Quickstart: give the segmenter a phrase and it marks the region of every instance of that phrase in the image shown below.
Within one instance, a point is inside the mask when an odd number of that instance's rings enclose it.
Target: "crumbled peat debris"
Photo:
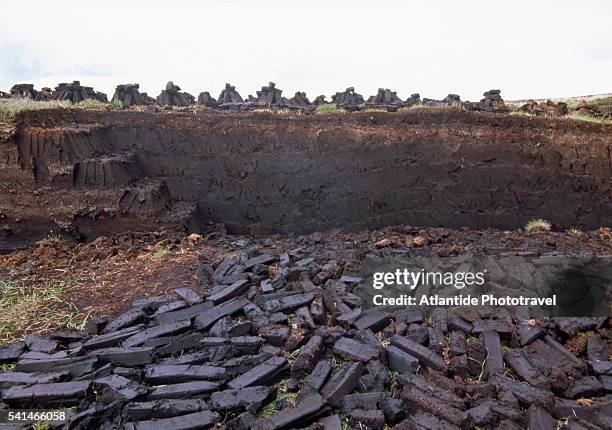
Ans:
[[[610,323],[607,318],[558,318],[542,320],[517,320],[501,310],[495,317],[466,319],[445,309],[436,309],[428,318],[416,311],[363,310],[361,299],[350,291],[362,280],[351,271],[351,263],[338,255],[332,258],[300,248],[286,253],[263,252],[255,249],[240,251],[237,257],[215,263],[211,287],[206,297],[183,287],[173,294],[136,300],[132,308],[111,321],[92,317],[85,332],[59,332],[46,337],[34,336],[0,347],[0,363],[6,371],[0,374],[0,408],[49,408],[72,407],[66,429],[112,428],[139,429],[185,429],[214,427],[232,429],[386,429],[499,429],[610,428],[612,375]]]

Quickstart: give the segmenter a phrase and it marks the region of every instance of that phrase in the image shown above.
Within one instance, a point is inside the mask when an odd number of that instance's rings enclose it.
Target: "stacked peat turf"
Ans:
[[[484,93],[484,98],[479,102],[475,103],[471,103],[471,108],[475,110],[485,111],[486,112],[505,113],[509,111],[503,100],[501,96],[501,91],[494,89],[495,90],[490,90]]]
[[[177,85],[170,81],[166,85],[166,89],[161,91],[157,98],[158,105],[167,106],[187,106],[195,104],[195,100],[194,96],[186,92],[181,92],[181,88]]]
[[[537,115],[543,114],[547,111],[541,107],[537,102],[533,100],[529,100],[529,101],[521,106],[520,105],[519,111]]]
[[[35,100],[36,98],[37,92],[34,88],[34,84],[15,84],[10,90],[10,98],[17,98]]]
[[[274,82],[269,82],[268,86],[263,86],[261,90],[257,92],[257,96],[255,101],[259,106],[266,107],[283,107],[287,105],[287,100],[282,97],[282,90],[276,88]]]
[[[354,110],[359,110],[361,106],[364,102],[363,96],[355,92],[354,87],[350,87],[342,92],[338,92],[332,96],[332,103],[339,107],[349,111]]]
[[[205,91],[206,92],[201,92],[198,97],[197,102],[200,106],[201,105],[208,107],[217,107],[218,105],[217,101],[211,96],[209,92]]]
[[[53,99],[58,100],[68,100],[75,104],[85,100],[91,99],[103,102],[107,102],[107,97],[105,93],[97,92],[91,87],[81,86],[80,81],[74,81],[71,83],[61,83],[56,87],[53,95]]]
[[[386,109],[390,111],[394,111],[401,107],[405,106],[405,103],[398,97],[396,92],[389,89],[379,88],[377,94],[369,98],[364,104],[365,107],[372,108],[377,108]]]
[[[243,99],[233,86],[228,83],[226,83],[224,88],[221,92],[217,100],[220,107],[225,108],[239,108],[244,103]]]
[[[597,106],[590,104],[586,101],[585,100],[581,100],[576,107],[576,112],[581,115],[595,116],[596,117],[601,115],[601,112]]]
[[[14,370],[0,374],[0,409],[75,407],[64,429],[115,428],[133,429],[172,428],[283,429],[289,428],[340,429],[342,421],[354,428],[382,429],[394,425],[399,429],[552,429],[561,418],[577,429],[609,429],[612,376],[610,319],[606,318],[555,318],[538,321],[519,319],[500,309],[493,317],[481,318],[474,311],[464,314],[437,307],[428,319],[418,311],[370,309],[354,291],[356,286],[365,282],[354,270],[355,255],[304,245],[286,252],[236,244],[233,257],[216,261],[210,274],[203,271],[203,281],[212,285],[205,297],[187,288],[176,289],[173,294],[137,299],[131,308],[111,321],[91,317],[86,332],[61,331],[46,337],[34,336],[0,347],[0,364],[14,363]],[[562,344],[568,339],[585,339],[571,351]]]
[[[547,114],[553,116],[562,116],[567,115],[569,111],[566,103],[562,102],[556,103],[550,100],[543,102],[538,103],[533,100],[529,100],[526,104],[522,105],[519,109],[520,111],[529,113],[534,114]]]
[[[421,102],[420,94],[418,93],[414,93],[405,101],[405,105],[409,107],[418,104],[422,103]]]
[[[318,95],[313,102],[313,105],[318,106],[323,104],[327,104],[326,97],[325,95]]]
[[[307,109],[311,108],[315,105],[314,104],[310,102],[305,92],[299,92],[299,91],[295,93],[294,97],[290,98],[288,101],[291,106]]]
[[[35,100],[38,101],[48,101],[53,99],[53,92],[51,88],[47,87],[43,87],[40,91],[37,92]]]
[[[144,93],[140,93],[138,83],[133,84],[123,84],[117,85],[115,92],[112,99],[113,102],[121,102],[123,107],[128,107],[136,105],[151,105],[156,101]]]

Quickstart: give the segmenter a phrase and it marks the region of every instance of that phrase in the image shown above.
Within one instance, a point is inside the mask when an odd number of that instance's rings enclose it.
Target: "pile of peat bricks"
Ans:
[[[395,429],[410,430],[496,429],[612,429],[612,362],[609,357],[612,335],[608,318],[558,318],[519,321],[501,308],[490,315],[465,316],[456,309],[435,308],[429,316],[413,310],[366,310],[361,298],[351,292],[362,279],[355,273],[353,260],[297,249],[284,253],[244,247],[232,258],[213,263],[214,273],[202,271],[200,282],[212,286],[204,297],[184,287],[169,295],[136,300],[130,310],[110,321],[97,317],[89,318],[86,332],[60,331],[46,337],[31,335],[22,341],[0,347],[0,364],[15,363],[14,369],[0,374],[0,408],[46,408],[73,407],[68,422],[56,428],[81,429],[194,429],[214,427],[232,429]],[[583,334],[585,345],[577,354],[563,346],[567,339],[579,339]]]

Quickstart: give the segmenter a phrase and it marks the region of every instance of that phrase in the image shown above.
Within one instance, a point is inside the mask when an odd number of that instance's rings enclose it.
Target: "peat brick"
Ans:
[[[258,365],[228,383],[228,387],[236,389],[257,385],[269,385],[279,380],[288,369],[289,365],[286,359],[282,357],[273,357]]]
[[[57,372],[69,372],[73,378],[82,376],[93,371],[98,359],[95,358],[72,357],[72,358],[49,359],[35,360],[20,360],[13,369],[18,372],[36,373],[39,372],[48,372],[52,371]]]
[[[211,427],[221,419],[218,413],[210,411],[202,411],[196,413],[178,416],[179,417],[143,421],[128,423],[124,424],[124,430],[166,430],[170,429],[175,430],[184,430],[201,429]]]
[[[593,336],[589,336],[587,339],[587,354],[588,360],[593,361],[603,361],[608,360],[609,355],[608,352],[608,345],[600,336],[597,335]]]
[[[250,303],[246,298],[235,298],[221,304],[213,307],[199,314],[196,318],[194,323],[195,327],[204,330],[209,328],[217,321],[225,316],[229,316],[242,310],[247,305]]]
[[[9,344],[4,345],[0,347],[0,364],[3,364],[15,362],[24,351],[25,349],[25,343],[21,341],[17,341]]]
[[[483,376],[485,379],[493,375],[502,374],[504,371],[503,356],[500,339],[498,333],[493,331],[485,331],[481,333],[481,338],[485,346],[487,352],[487,356],[484,367]]]
[[[264,254],[251,258],[244,263],[244,267],[246,271],[247,270],[258,264],[269,264],[277,260],[277,256],[276,256],[269,254]]]
[[[564,397],[573,399],[596,396],[601,393],[604,392],[604,388],[600,381],[596,377],[592,376],[587,376],[582,378],[573,380],[563,394]]]
[[[184,309],[179,310],[155,315],[154,320],[159,324],[178,321],[183,320],[190,320],[196,317],[206,311],[210,309],[214,306],[211,302],[203,302]]]
[[[189,288],[179,288],[174,290],[177,296],[178,296],[186,303],[191,306],[202,302],[202,297],[196,292]]]
[[[101,348],[109,347],[117,345],[126,339],[130,337],[143,330],[143,326],[139,326],[129,327],[109,333],[94,337],[90,339],[83,344],[83,350],[91,350]]]
[[[115,319],[108,323],[102,331],[102,334],[105,334],[118,331],[119,330],[136,325],[144,320],[146,313],[142,308],[132,308]]]
[[[41,352],[51,354],[57,349],[58,343],[48,339],[42,337],[37,335],[28,335],[25,339],[25,343],[29,351],[34,351]]]
[[[199,380],[216,380],[223,379],[226,375],[225,368],[205,365],[167,365],[160,364],[149,366],[146,370],[145,375],[145,379],[148,383],[155,384],[163,384]]]
[[[350,338],[343,337],[336,342],[333,348],[333,352],[348,361],[360,361],[367,362],[378,357],[379,353],[378,349],[369,345],[356,341]]]
[[[352,410],[357,409],[372,409],[377,408],[379,403],[386,395],[382,392],[370,392],[364,393],[350,394],[343,396],[341,400],[342,409],[345,414],[349,414]]]
[[[512,329],[508,323],[504,321],[500,320],[477,320],[473,322],[473,332],[478,334],[487,331],[494,331],[500,334],[508,335],[512,333]]]
[[[545,330],[541,327],[529,324],[525,322],[521,322],[518,326],[518,336],[520,344],[524,346],[529,344],[535,340],[541,337],[545,334]]]
[[[439,355],[427,348],[402,336],[394,335],[391,339],[391,344],[415,357],[426,366],[431,367],[437,370],[445,372],[448,370],[447,366],[444,361]]]
[[[102,396],[100,400],[104,403],[110,403],[116,400],[132,400],[145,394],[147,392],[137,383],[120,375],[112,375],[97,379],[93,383],[97,393]]]
[[[356,388],[359,379],[363,373],[364,367],[360,361],[356,363],[344,363],[339,369],[334,372],[329,380],[322,389],[321,393],[331,406],[340,406],[341,400],[343,396],[351,393]]]
[[[30,387],[15,386],[7,389],[2,392],[2,398],[4,402],[12,406],[24,408],[45,407],[74,406],[86,395],[90,387],[90,382],[82,381],[74,381],[70,382],[41,384]]]
[[[195,399],[175,399],[171,400],[159,400],[143,402],[133,402],[126,405],[125,410],[125,414],[128,421],[135,420],[169,418],[201,411],[209,409],[205,401]]]
[[[263,309],[268,312],[286,312],[293,311],[301,307],[309,304],[314,298],[314,293],[309,292],[307,293],[301,293],[275,299],[267,300],[262,306]]]
[[[207,394],[218,390],[220,385],[218,383],[207,381],[194,381],[192,382],[180,383],[160,386],[153,389],[153,390],[147,397],[148,400],[166,399],[187,399]]]
[[[373,311],[364,315],[356,321],[355,320],[354,326],[359,330],[363,330],[368,329],[377,332],[385,328],[390,322],[390,316],[388,313],[379,311]]]
[[[249,284],[247,280],[239,280],[215,293],[208,297],[207,300],[212,302],[214,305],[218,305],[231,299],[242,295],[246,293],[249,288]]]
[[[0,374],[0,388],[5,388],[17,385],[26,385],[45,384],[59,382],[65,379],[69,376],[69,372],[40,373],[36,374],[19,372],[4,372]]]
[[[412,373],[416,371],[419,365],[419,360],[406,352],[392,345],[387,348],[387,366],[392,370],[396,371],[400,373],[406,373],[404,372]]]
[[[268,419],[263,421],[259,426],[255,426],[254,429],[276,430],[292,428],[299,424],[301,426],[316,418],[319,413],[325,408],[325,400],[319,394],[312,394],[301,399],[295,407],[283,409]]]
[[[458,331],[462,332],[466,334],[470,334],[473,329],[473,324],[458,316],[454,315],[449,315],[447,322],[448,328],[454,331]]]
[[[254,386],[238,389],[233,389],[222,391],[212,393],[210,399],[212,407],[216,410],[221,411],[249,410],[255,413],[263,403],[276,391],[271,388],[266,386]]]
[[[385,424],[385,416],[381,410],[371,410],[357,409],[353,410],[349,417],[349,424],[354,428],[365,428],[375,430],[382,430]]]
[[[531,405],[527,411],[528,419],[528,425],[529,429],[548,430],[556,430],[558,422],[552,417],[550,413],[544,409],[535,405]]]
[[[88,318],[86,322],[85,329],[87,333],[96,335],[101,333],[104,328],[108,322],[106,318],[98,317],[100,316],[93,315]]]
[[[146,365],[152,363],[153,358],[152,353],[153,348],[147,347],[114,347],[110,348],[95,350],[88,355],[98,357],[99,361],[106,363],[111,363],[116,366],[127,367],[136,367]]]
[[[326,381],[332,370],[329,360],[320,360],[316,365],[313,370],[307,378],[306,383],[311,389],[317,392],[323,387]]]
[[[512,393],[523,407],[528,407],[532,404],[544,407],[546,409],[550,411],[554,403],[554,396],[551,392],[542,390],[521,382],[499,375],[491,377],[491,381],[498,393],[505,391]]]
[[[427,392],[427,390],[416,386],[405,386],[400,396],[409,411],[413,413],[423,411],[433,414],[457,426],[463,426],[468,418],[467,413],[450,405]]]
[[[531,364],[520,350],[513,350],[505,353],[504,356],[505,361],[515,374],[533,386],[539,388],[546,390],[550,390],[550,385],[545,377]]]
[[[306,343],[297,357],[292,367],[291,372],[293,377],[299,379],[303,377],[308,372],[312,371],[317,363],[321,354],[323,346],[323,337],[316,335],[311,337],[307,343]]]
[[[124,341],[123,342],[123,347],[132,347],[144,344],[146,341],[164,336],[171,335],[185,330],[192,326],[190,320],[183,320],[174,322],[166,323],[146,329],[133,335]]]

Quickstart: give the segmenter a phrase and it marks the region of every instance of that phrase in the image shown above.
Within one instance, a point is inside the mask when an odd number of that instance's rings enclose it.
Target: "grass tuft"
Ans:
[[[163,245],[157,245],[151,254],[151,258],[155,260],[160,260],[164,258],[168,253],[169,251],[167,247]]]
[[[65,294],[72,286],[64,282],[55,282],[36,287],[28,287],[17,283],[0,280],[0,344],[12,342],[21,338],[28,334],[47,332],[60,328],[79,330],[84,327],[86,319],[73,304],[64,298]]]
[[[81,109],[105,109],[110,106],[111,106],[108,102],[104,102],[94,99],[86,99],[76,104],[75,107]]]
[[[532,219],[526,224],[524,228],[525,232],[529,233],[534,232],[547,232],[551,230],[551,223],[545,220],[541,219]]]
[[[337,105],[331,103],[329,104],[322,104],[318,106],[314,109],[316,114],[329,113],[335,113],[344,112],[343,110],[337,107]]]
[[[586,114],[581,114],[577,112],[573,112],[568,115],[565,117],[574,119],[593,123],[604,124],[612,124],[612,119],[604,118]]]
[[[6,364],[0,364],[0,373],[12,370],[14,369],[16,365],[13,363],[8,363]]]
[[[285,379],[278,384],[277,389],[277,394],[275,398],[265,405],[263,406],[258,415],[261,417],[270,417],[277,413],[280,407],[285,404],[289,407],[293,407],[297,404],[298,400],[298,394],[296,393],[288,392],[287,386],[288,384],[288,379]]]
[[[578,236],[583,234],[583,232],[580,228],[576,227],[572,227],[567,230],[567,233],[571,235],[574,235]]]
[[[28,99],[0,99],[0,118],[11,118],[21,112],[48,109],[62,109],[71,107],[72,105],[70,101],[59,101],[55,100],[49,101],[35,101]]]

